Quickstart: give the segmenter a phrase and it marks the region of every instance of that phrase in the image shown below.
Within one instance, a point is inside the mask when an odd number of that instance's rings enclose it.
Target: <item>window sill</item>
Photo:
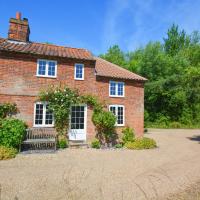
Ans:
[[[80,79],[82,78],[78,79],[80,78],[75,78],[75,80],[82,81],[84,80],[84,78]]]
[[[109,95],[109,97],[118,98],[124,98],[125,96],[112,95]]]
[[[43,78],[47,78],[56,79],[58,77],[56,76],[50,76],[40,75],[36,75],[36,77]]]
[[[120,125],[115,125],[115,127],[124,127],[126,125],[122,124],[118,124]]]
[[[54,125],[33,125],[33,128],[54,128]]]

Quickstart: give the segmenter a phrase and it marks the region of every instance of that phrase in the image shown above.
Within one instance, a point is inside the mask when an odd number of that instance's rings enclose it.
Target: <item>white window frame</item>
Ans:
[[[39,77],[54,78],[58,77],[57,76],[57,61],[53,60],[39,59],[37,61],[37,69],[36,76]],[[45,71],[45,75],[40,75],[39,72],[39,61],[45,61],[46,63]],[[55,64],[55,75],[54,76],[50,75],[48,75],[49,62],[54,62]]]
[[[46,117],[45,119],[46,115],[46,107],[48,103],[49,102],[35,102],[34,105],[34,118],[33,127],[54,127],[54,115],[53,118],[53,123],[51,124],[45,124]],[[44,123],[40,124],[35,124],[36,112],[36,105],[38,104],[42,104],[43,106],[43,115],[42,122]]]
[[[125,83],[121,81],[109,81],[109,96],[112,97],[125,97]],[[116,85],[116,95],[111,95],[111,92],[110,94],[111,90],[110,87],[111,89],[111,83],[115,83]],[[118,84],[121,83],[123,84],[123,95],[118,95]]]
[[[114,126],[125,126],[125,106],[124,105],[114,104],[113,105],[109,105],[109,111],[112,112],[110,109],[111,107],[115,107],[116,112],[118,112],[118,107],[122,107],[123,109],[123,124],[118,124],[118,114],[115,115],[117,119],[116,120],[116,125]]]
[[[84,80],[84,64],[80,63],[75,63],[74,70],[74,79],[77,80]],[[82,78],[77,78],[76,75],[76,67],[77,65],[81,65],[82,67]]]

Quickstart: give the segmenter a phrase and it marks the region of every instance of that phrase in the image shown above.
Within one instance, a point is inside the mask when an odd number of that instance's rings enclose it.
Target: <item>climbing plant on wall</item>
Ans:
[[[71,106],[77,104],[86,104],[92,108],[93,110],[92,120],[96,128],[97,134],[96,136],[102,141],[109,142],[115,131],[115,127],[116,117],[110,112],[105,110],[105,103],[99,100],[96,96],[90,95],[89,94],[85,95],[80,94],[78,90],[74,89],[71,89],[65,86],[64,87],[58,86],[55,87],[53,86],[44,91],[41,91],[39,96],[39,100],[42,101],[48,102],[48,107],[49,111],[53,112],[54,116],[55,123],[55,127],[59,134],[66,134],[69,128],[69,122],[70,118],[69,118],[71,111]]]

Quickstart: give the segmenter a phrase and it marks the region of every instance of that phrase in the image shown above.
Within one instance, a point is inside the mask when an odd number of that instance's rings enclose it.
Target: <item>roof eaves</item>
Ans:
[[[101,74],[97,72],[96,75],[96,76],[103,77],[113,78],[117,79],[128,80],[135,81],[144,82],[148,80],[149,79],[143,78],[144,79],[134,78],[124,77],[109,75]]]

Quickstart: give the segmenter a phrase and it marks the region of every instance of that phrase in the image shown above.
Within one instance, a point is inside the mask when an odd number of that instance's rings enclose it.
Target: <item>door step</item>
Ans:
[[[89,144],[84,141],[69,141],[69,147],[72,148],[89,148]]]

